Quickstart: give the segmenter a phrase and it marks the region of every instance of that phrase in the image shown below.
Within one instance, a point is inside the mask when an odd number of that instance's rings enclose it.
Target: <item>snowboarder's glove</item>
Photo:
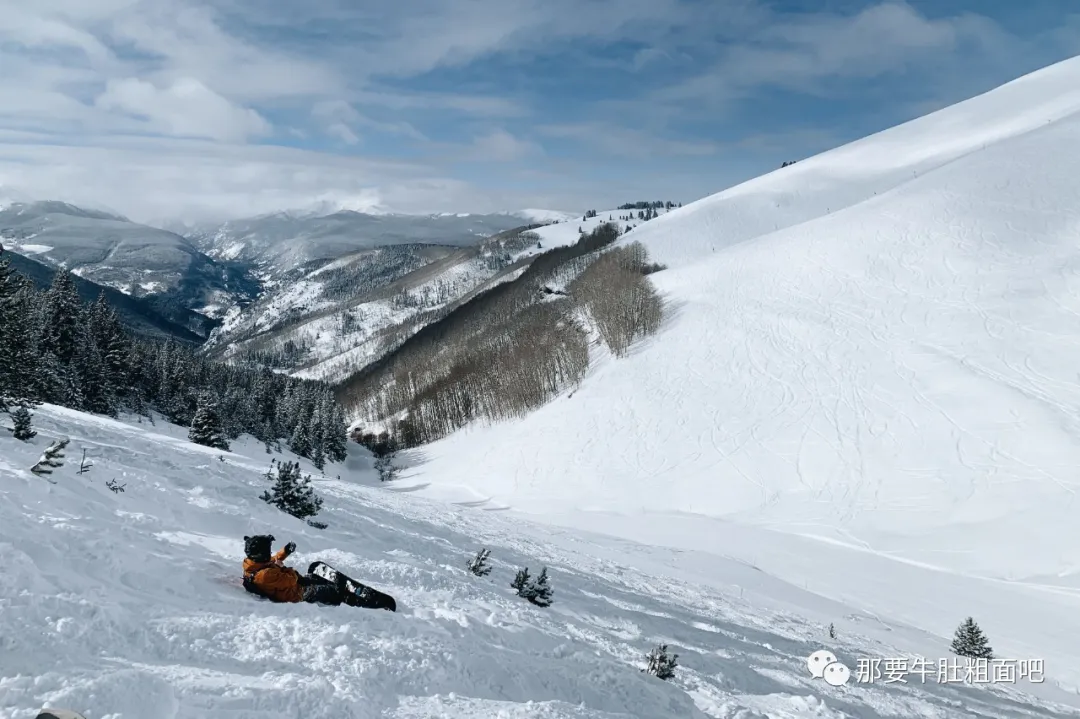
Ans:
[[[286,556],[290,555],[296,550],[296,546],[295,542],[290,542],[285,545],[284,549]]]

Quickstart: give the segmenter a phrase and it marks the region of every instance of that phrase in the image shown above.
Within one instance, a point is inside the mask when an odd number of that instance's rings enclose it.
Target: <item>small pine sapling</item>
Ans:
[[[527,567],[520,570],[516,573],[515,577],[510,586],[517,591],[518,596],[523,596],[529,585],[531,579]]]
[[[22,441],[28,441],[37,435],[36,431],[33,430],[31,422],[31,413],[24,407],[20,406],[11,411],[10,415],[13,421],[13,435],[15,439]]]
[[[120,485],[115,478],[106,482],[106,487],[115,493],[120,493],[125,491],[126,484]]]
[[[490,549],[484,548],[474,556],[467,564],[468,570],[473,574],[480,577],[489,575],[493,568],[486,562],[490,554]]]
[[[993,652],[986,636],[975,622],[972,617],[968,617],[960,625],[955,632],[951,647],[952,651],[959,656],[989,660],[993,659]]]
[[[529,584],[526,590],[522,595],[530,602],[535,605],[541,607],[547,607],[551,605],[553,591],[548,580],[547,571],[545,566],[542,570],[540,575]]]
[[[648,665],[642,671],[646,673],[657,677],[663,680],[669,680],[675,676],[674,669],[678,666],[677,662],[678,654],[668,654],[668,644],[660,644],[652,650],[647,657]]]
[[[301,476],[299,464],[295,462],[278,463],[276,477],[272,488],[261,495],[262,500],[297,518],[305,520],[318,514],[322,506],[322,499],[317,496],[311,484],[310,476]]]
[[[53,469],[63,466],[63,459],[64,457],[63,450],[68,444],[70,440],[66,438],[61,440],[54,440],[44,452],[35,465],[31,467],[30,471],[40,476],[51,474]]]

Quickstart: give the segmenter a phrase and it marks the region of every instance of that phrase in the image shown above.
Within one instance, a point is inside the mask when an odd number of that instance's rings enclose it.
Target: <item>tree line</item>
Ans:
[[[199,356],[192,348],[174,341],[139,338],[125,329],[103,295],[90,304],[81,302],[70,272],[58,270],[48,290],[38,290],[29,280],[14,271],[0,247],[0,411],[46,403],[113,417],[129,412],[151,418],[154,410],[175,424],[190,427],[201,407],[211,406],[218,413],[224,434],[233,439],[246,432],[264,442],[268,450],[285,442],[292,451],[313,461],[318,466],[345,459],[346,427],[345,413],[327,384],[284,376],[264,367],[216,362]]]
[[[665,208],[669,210],[676,207],[682,207],[682,202],[666,201],[640,201],[622,204],[616,209],[623,210],[639,210]]]

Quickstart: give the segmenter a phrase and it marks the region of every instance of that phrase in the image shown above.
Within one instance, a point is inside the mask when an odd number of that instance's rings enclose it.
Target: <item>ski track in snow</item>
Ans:
[[[826,645],[854,668],[858,656],[894,656],[896,649],[858,624],[865,615],[787,584],[741,562],[530,523],[508,513],[482,512],[380,487],[368,452],[352,444],[349,459],[316,479],[329,529],[316,530],[258,500],[270,458],[258,441],[238,441],[227,454],[185,442],[185,430],[167,424],[112,420],[45,405],[34,413],[39,436],[25,444],[0,431],[0,546],[7,576],[0,586],[0,717],[27,719],[44,705],[75,708],[91,719],[390,717],[400,719],[695,717],[753,719],[927,717],[1076,717],[1080,711],[1051,703],[1069,698],[1051,686],[861,685],[833,688],[809,678],[804,657]],[[239,579],[243,535],[265,532],[299,545],[289,564],[301,568],[318,557],[396,596],[398,613],[269,603],[243,591]],[[515,597],[508,585],[516,568],[527,565],[533,573],[548,565],[556,604],[542,611]],[[667,683],[640,673],[646,651],[662,640],[681,656],[678,676]],[[56,436],[71,437],[66,463],[48,483],[24,470]],[[481,546],[491,547],[494,572],[484,579],[470,576],[463,564]],[[95,464],[86,475],[75,472],[84,447]],[[103,484],[113,477],[127,487],[114,495]],[[893,635],[920,633],[882,620]],[[834,642],[824,634],[834,620],[841,635]]]

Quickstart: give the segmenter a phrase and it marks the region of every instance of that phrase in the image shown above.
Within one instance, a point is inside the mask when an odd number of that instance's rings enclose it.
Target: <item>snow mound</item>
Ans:
[[[904,586],[903,577],[993,588],[987,598],[951,608],[967,614],[982,606],[1017,652],[1052,655],[1073,686],[1080,686],[1080,654],[1045,616],[1080,609],[1080,530],[1075,520],[1080,460],[1080,348],[1075,333],[1080,304],[1080,154],[1069,150],[1080,147],[1080,58],[1042,70],[963,103],[785,168],[646,222],[619,242],[641,241],[666,270],[650,276],[668,301],[668,324],[624,360],[598,362],[579,389],[519,421],[468,429],[427,448],[420,477],[444,493],[472,492],[554,521],[634,538],[738,556],[825,592],[947,635],[957,622],[909,592],[934,592],[927,583]],[[731,523],[781,530],[798,540],[780,551],[771,532],[763,547],[730,529]],[[825,558],[874,571],[874,588],[860,574],[823,581]]]
[[[861,656],[892,656],[900,645],[931,645],[922,632],[822,599],[741,563],[692,552],[675,552],[531,525],[516,515],[452,507],[378,485],[368,453],[359,449],[315,481],[329,529],[318,531],[258,500],[270,458],[258,443],[241,440],[225,453],[187,443],[180,427],[122,422],[43,405],[35,414],[39,436],[25,444],[0,431],[0,549],[5,559],[5,580],[0,586],[0,717],[27,719],[43,706],[71,707],[91,717],[130,719],[395,717],[399,719],[702,717],[786,719],[797,717],[949,716],[960,705],[973,717],[1077,717],[1080,712],[1050,702],[1070,699],[1050,685],[989,686],[864,684],[837,689],[809,677],[804,659],[825,643],[853,667]],[[396,596],[399,612],[269,603],[243,591],[238,578],[244,535],[267,532],[299,545],[290,565],[303,567],[318,557]],[[515,568],[549,566],[556,603],[543,611],[514,596],[508,585]],[[676,678],[667,683],[641,673],[646,651],[663,641],[681,656]],[[26,471],[50,440],[68,436],[67,463],[47,481]],[[493,575],[478,579],[464,570],[465,560],[481,546],[492,547]],[[828,641],[825,626],[834,620],[840,636]],[[84,449],[93,468],[76,473]],[[108,480],[116,480],[125,491],[110,492]]]

